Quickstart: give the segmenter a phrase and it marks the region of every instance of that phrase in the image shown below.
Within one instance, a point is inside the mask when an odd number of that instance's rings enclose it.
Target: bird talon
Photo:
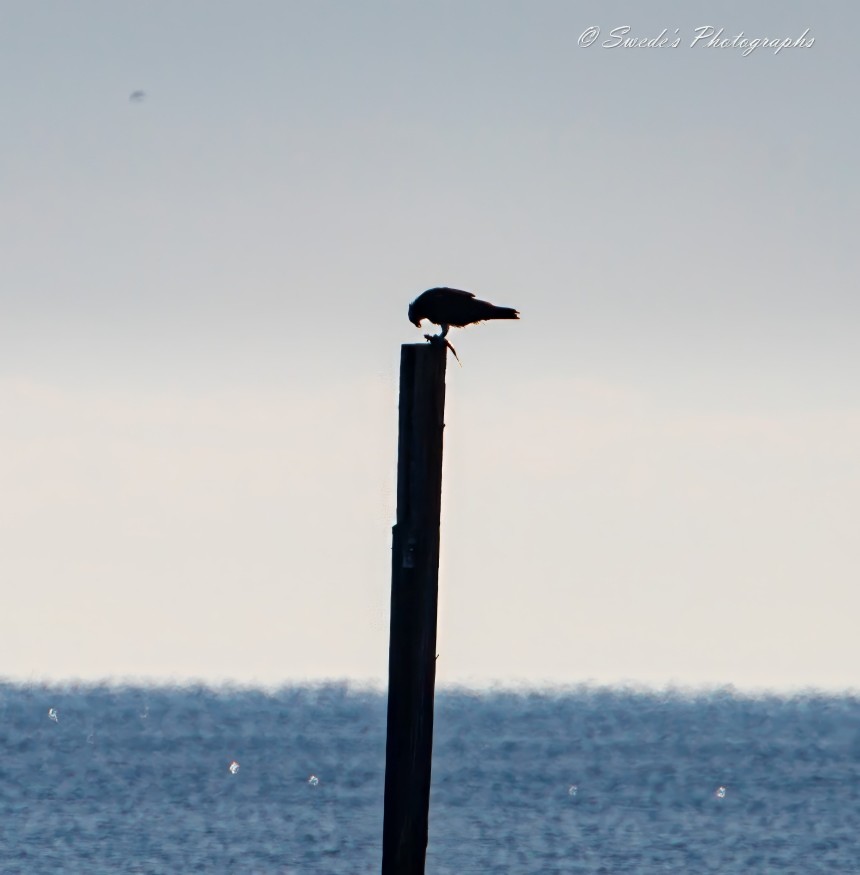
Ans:
[[[448,339],[442,334],[433,335],[425,334],[424,336],[426,340],[432,344],[440,345],[444,344],[453,354],[458,363],[462,368],[462,365],[455,349]]]

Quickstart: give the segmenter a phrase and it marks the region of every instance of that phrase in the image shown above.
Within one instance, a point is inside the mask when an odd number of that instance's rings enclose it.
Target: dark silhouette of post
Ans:
[[[382,875],[424,875],[428,828],[434,702],[445,380],[447,348],[443,343],[405,344],[401,346],[396,524],[393,529],[391,609]]]

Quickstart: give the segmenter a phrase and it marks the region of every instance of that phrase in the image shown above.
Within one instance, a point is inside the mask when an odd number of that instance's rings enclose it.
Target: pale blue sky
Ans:
[[[405,318],[408,301],[433,284],[456,285],[522,311],[522,321],[454,332],[463,368],[449,368],[439,644],[439,681],[729,683],[747,687],[856,686],[860,479],[860,353],[858,347],[857,8],[851,3],[734,3],[701,13],[688,4],[208,2],[0,2],[0,578],[8,605],[0,619],[0,674],[17,678],[116,677],[260,681],[331,677],[385,681],[399,345],[421,339]],[[810,48],[740,50],[689,46],[699,25],[755,37],[814,37]],[[680,35],[678,48],[602,49],[608,31],[624,24],[637,36]],[[590,48],[576,42],[590,24],[604,32]]]

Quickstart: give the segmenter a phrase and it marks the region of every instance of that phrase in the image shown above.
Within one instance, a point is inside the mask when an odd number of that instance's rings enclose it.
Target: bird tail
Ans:
[[[490,314],[485,317],[487,319],[519,319],[519,312],[513,308],[495,306]]]

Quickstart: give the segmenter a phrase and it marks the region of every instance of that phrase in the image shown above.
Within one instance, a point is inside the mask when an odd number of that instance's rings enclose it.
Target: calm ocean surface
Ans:
[[[470,873],[860,873],[860,699],[847,697],[747,698],[718,693],[691,698],[602,690],[562,693],[438,693],[427,875]],[[0,873],[332,873],[379,873],[384,767],[385,696],[336,686],[288,688],[274,693],[194,688],[26,687],[0,684]]]

